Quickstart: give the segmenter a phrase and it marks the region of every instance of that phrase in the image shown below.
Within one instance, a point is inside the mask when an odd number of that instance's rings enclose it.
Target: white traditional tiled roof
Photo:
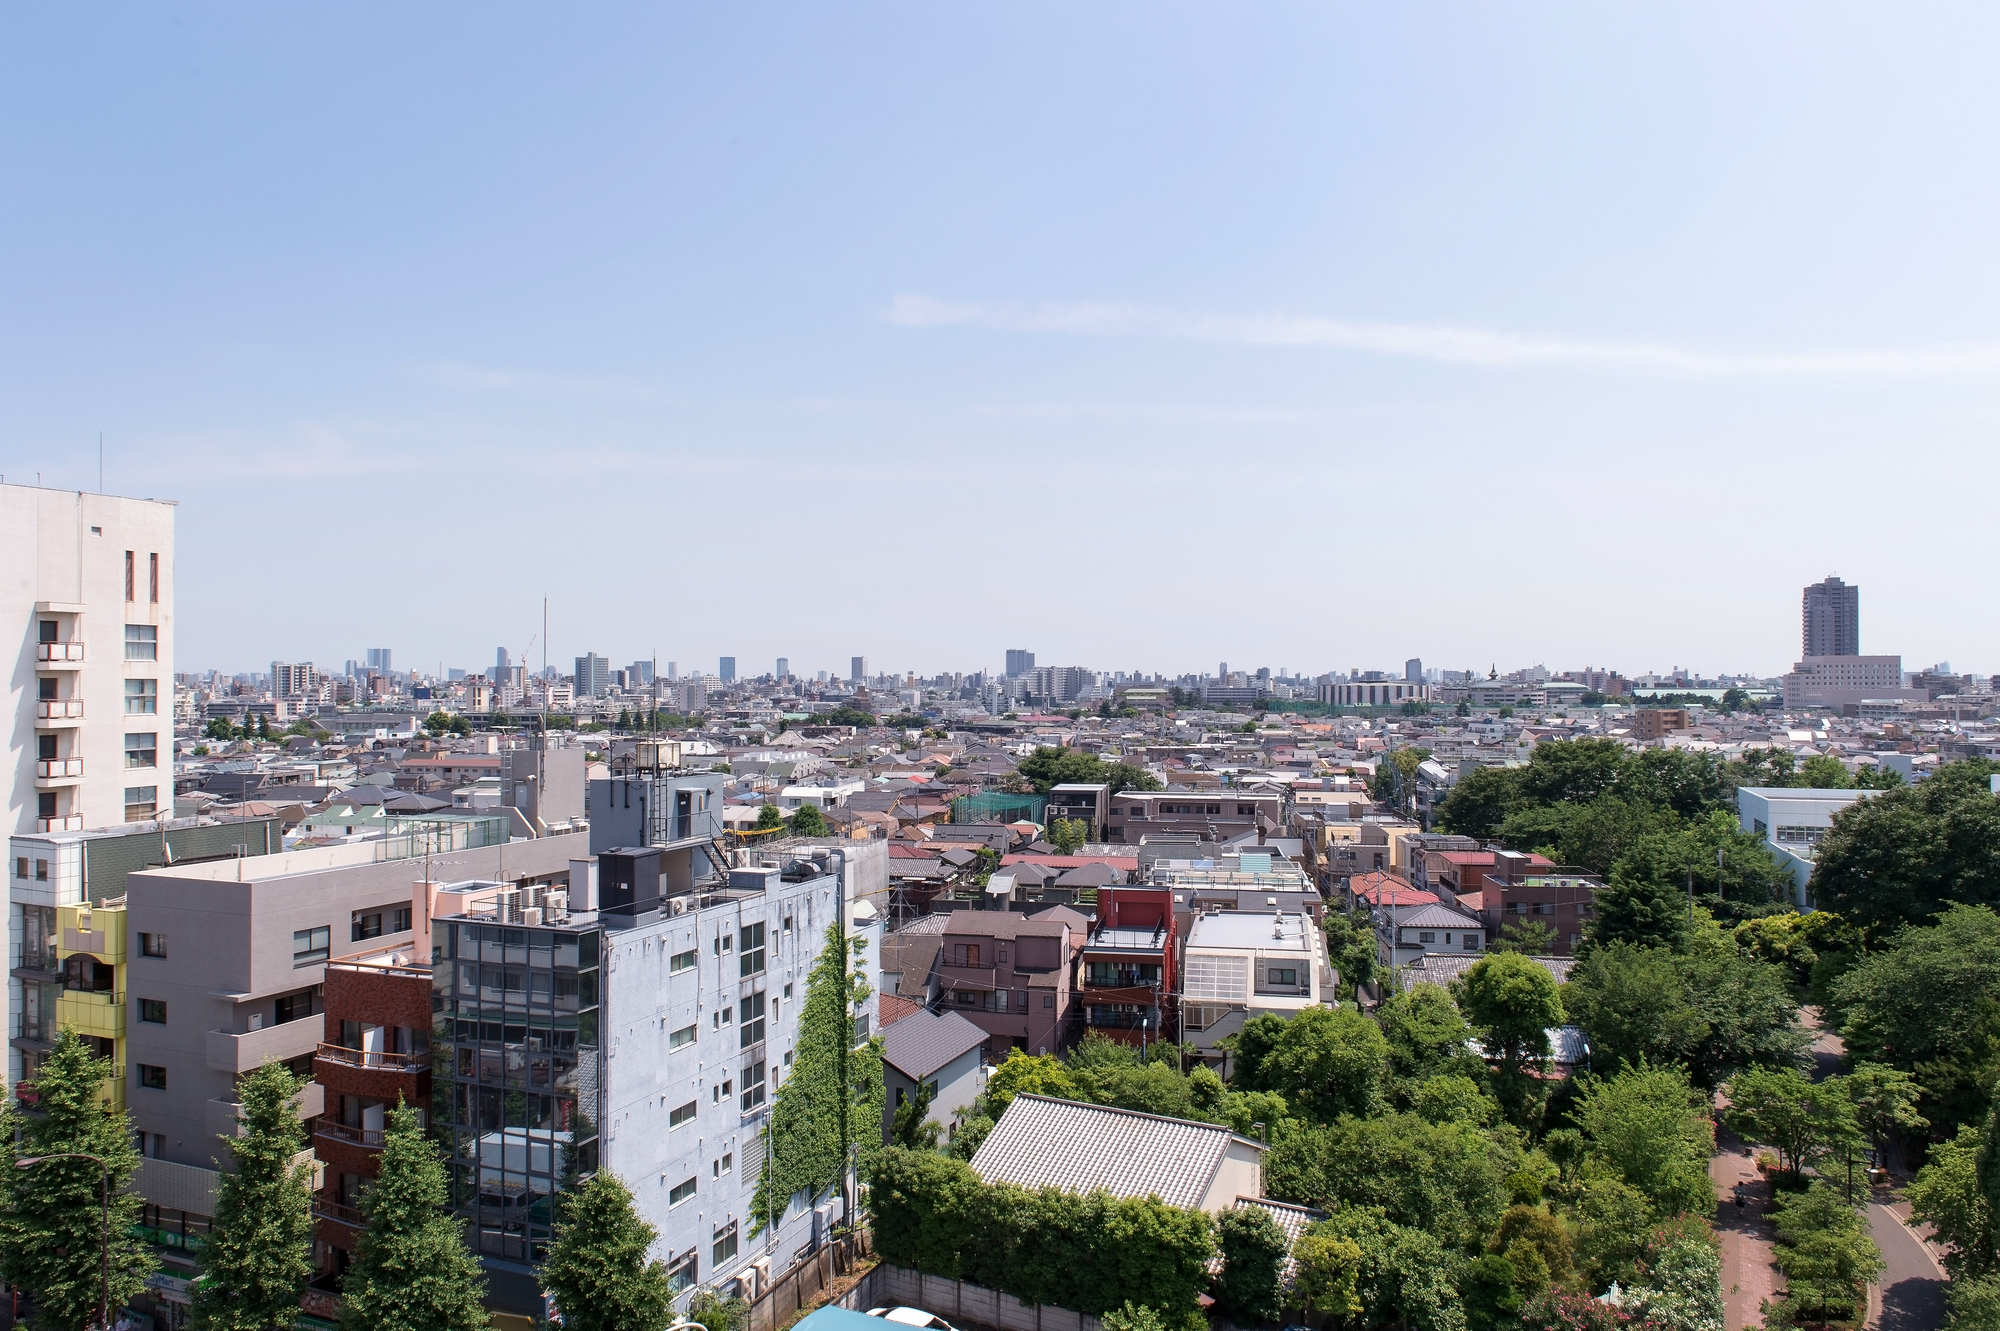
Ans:
[[[972,1158],[971,1167],[985,1182],[1086,1193],[1102,1189],[1122,1199],[1155,1195],[1165,1204],[1191,1209],[1200,1207],[1235,1135],[1228,1127],[1027,1094],[1017,1095]]]
[[[1282,1279],[1288,1282],[1294,1277],[1295,1265],[1291,1252],[1298,1238],[1314,1223],[1327,1218],[1327,1212],[1307,1207],[1284,1203],[1265,1198],[1239,1197],[1233,1203],[1239,1209],[1255,1208],[1264,1211],[1277,1225],[1284,1235],[1287,1255],[1281,1273]]]

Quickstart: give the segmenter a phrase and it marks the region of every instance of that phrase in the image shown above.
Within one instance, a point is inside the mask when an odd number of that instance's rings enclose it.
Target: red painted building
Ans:
[[[1082,950],[1079,998],[1085,1029],[1120,1042],[1135,1044],[1178,1039],[1175,999],[1177,990],[1176,933],[1171,887],[1112,886],[1098,889],[1097,922]]]

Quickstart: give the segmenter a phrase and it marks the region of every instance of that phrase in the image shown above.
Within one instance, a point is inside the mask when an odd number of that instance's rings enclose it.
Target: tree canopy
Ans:
[[[1031,782],[1037,793],[1046,794],[1058,784],[1110,784],[1113,794],[1128,790],[1151,791],[1162,789],[1158,779],[1138,766],[1106,762],[1097,755],[1074,749],[1042,746],[1020,763],[1017,769],[1021,777]]]
[[[1832,828],[1815,849],[1812,889],[1821,907],[1838,912],[1865,931],[1886,932],[1900,925],[1927,923],[1952,905],[2000,906],[2000,802],[1991,794],[1989,777],[2000,770],[2000,763],[1979,759],[1941,765],[1928,779],[1865,798],[1835,814]]]

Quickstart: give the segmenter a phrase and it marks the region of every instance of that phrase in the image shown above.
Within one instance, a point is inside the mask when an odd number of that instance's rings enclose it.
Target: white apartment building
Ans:
[[[1783,703],[1787,709],[1857,705],[1865,700],[1902,699],[1927,702],[1927,692],[1905,690],[1900,656],[1896,655],[1807,657],[1795,664],[1792,671],[1783,676]]]
[[[0,485],[0,615],[17,626],[19,648],[9,682],[7,832],[29,834],[94,829],[171,814],[174,506],[171,502],[10,485]]]
[[[1222,1057],[1221,1041],[1238,1033],[1250,1018],[1267,1012],[1289,1018],[1332,997],[1335,983],[1319,924],[1309,912],[1208,911],[1197,915],[1189,930],[1182,967],[1182,1038],[1206,1058]]]

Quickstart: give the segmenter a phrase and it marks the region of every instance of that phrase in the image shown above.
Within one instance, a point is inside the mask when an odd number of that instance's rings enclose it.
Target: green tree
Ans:
[[[1449,992],[1438,984],[1422,983],[1392,994],[1375,1013],[1386,1043],[1390,1071],[1401,1086],[1411,1087],[1448,1073],[1484,1080],[1485,1065],[1466,1048],[1474,1033]]]
[[[1523,791],[1522,768],[1479,767],[1465,773],[1435,810],[1434,820],[1440,830],[1485,840],[1495,838],[1504,819],[1517,808],[1529,803],[1531,798]]]
[[[197,1283],[192,1304],[193,1324],[201,1331],[263,1331],[291,1327],[298,1314],[300,1298],[312,1276],[311,1167],[294,1163],[308,1143],[294,1103],[307,1084],[284,1066],[267,1060],[237,1084],[244,1130],[240,1136],[221,1138],[236,1167],[218,1174],[215,1222],[203,1248],[203,1278]]]
[[[598,1170],[578,1189],[561,1195],[558,1218],[538,1278],[560,1308],[565,1331],[650,1331],[672,1320],[672,1294],[664,1262],[647,1258],[658,1232],[637,1213],[631,1192],[611,1170]]]
[[[1519,1288],[1520,1276],[1511,1262],[1499,1253],[1486,1253],[1468,1262],[1460,1275],[1459,1286],[1469,1328],[1473,1331],[1493,1331],[1496,1327],[1518,1326],[1524,1300]]]
[[[1832,828],[1815,849],[1812,891],[1820,904],[1851,919],[1865,930],[1879,932],[1899,924],[1927,923],[1952,905],[2000,906],[2000,801],[1992,797],[1988,778],[2000,765],[1980,758],[1941,765],[1927,780],[1865,798],[1835,814]]]
[[[1499,1059],[1496,1093],[1516,1122],[1524,1125],[1535,1114],[1541,1085],[1537,1078],[1551,1050],[1546,1030],[1564,1023],[1557,982],[1543,964],[1517,953],[1489,953],[1453,982],[1452,991],[1462,1011],[1480,1039],[1488,1056]]]
[[[1305,1008],[1289,1021],[1260,1068],[1261,1087],[1283,1095],[1288,1105],[1310,1117],[1328,1122],[1342,1113],[1364,1115],[1378,1107],[1387,1068],[1388,1047],[1377,1024],[1352,1009]]]
[[[433,736],[438,736],[451,729],[451,717],[441,710],[435,710],[423,721],[423,728]]]
[[[1610,1078],[1585,1078],[1571,1115],[1585,1139],[1588,1159],[1640,1194],[1661,1214],[1706,1213],[1713,1207],[1714,1192],[1708,1176],[1708,1161],[1713,1149],[1713,1125],[1702,1107],[1705,1102],[1680,1068],[1657,1067],[1641,1062]]]
[[[1571,1206],[1576,1232],[1576,1258],[1587,1285],[1592,1291],[1603,1292],[1615,1281],[1629,1287],[1635,1283],[1653,1224],[1653,1207],[1646,1195],[1618,1178],[1596,1171],[1578,1185]]]
[[[1348,1241],[1361,1251],[1353,1290],[1367,1325],[1395,1325],[1414,1331],[1466,1331],[1465,1311],[1455,1281],[1458,1264],[1449,1250],[1433,1234],[1389,1221],[1378,1209],[1349,1206],[1310,1228],[1295,1246],[1295,1252],[1314,1234]]]
[[[448,1197],[445,1169],[413,1110],[400,1105],[390,1113],[377,1177],[364,1194],[360,1209],[366,1224],[344,1282],[340,1316],[342,1331],[483,1331],[489,1320],[483,1304],[485,1277],[463,1241],[459,1224],[446,1209]]]
[[[1254,1206],[1238,1207],[1222,1212],[1216,1223],[1223,1264],[1213,1290],[1219,1312],[1241,1326],[1277,1321],[1281,1312],[1281,1274],[1288,1250],[1285,1235],[1264,1209]]]
[[[784,818],[777,806],[767,803],[760,807],[755,827],[756,831],[765,832],[775,830],[784,826]]]
[[[1293,1246],[1292,1255],[1295,1267],[1292,1283],[1292,1302],[1309,1314],[1327,1314],[1342,1321],[1364,1310],[1357,1296],[1357,1285],[1364,1259],[1362,1249],[1353,1240],[1321,1230],[1316,1226],[1302,1234]]]
[[[1265,1188],[1272,1198],[1329,1210],[1354,1206],[1378,1208],[1389,1221],[1426,1231],[1453,1249],[1476,1247],[1493,1231],[1512,1199],[1508,1179],[1527,1164],[1513,1133],[1489,1133],[1471,1122],[1430,1123],[1412,1114],[1389,1114],[1371,1118],[1344,1117],[1326,1126],[1294,1121],[1280,1126],[1265,1160]]]
[[[890,1139],[892,1144],[910,1150],[936,1150],[942,1129],[941,1125],[931,1120],[929,1114],[932,1101],[929,1084],[918,1086],[916,1094],[897,1107],[893,1115]]]
[[[691,1295],[686,1315],[690,1322],[704,1327],[706,1331],[741,1331],[748,1326],[750,1310],[748,1302],[739,1296],[725,1297],[712,1288],[700,1287]]]
[[[1852,789],[1856,783],[1853,775],[1838,758],[1825,754],[1808,757],[1799,768],[1799,784],[1804,787],[1823,789]]]
[[[1954,1278],[1947,1286],[1946,1292],[1949,1314],[1944,1324],[1945,1331],[2000,1331],[2000,1278],[1988,1276],[1972,1279]]]
[[[1922,1089],[1922,1111],[1936,1127],[1949,1133],[1962,1123],[1984,1121],[1991,1086],[2000,1074],[2000,917],[1989,908],[1954,905],[1942,910],[1931,925],[1898,930],[1880,950],[1864,956],[1830,986],[1849,1057],[1911,1073]]]
[[[1019,1049],[1013,1049],[989,1075],[982,1097],[982,1106],[990,1117],[997,1118],[1017,1094],[1026,1093],[1047,1096],[1052,1098],[1090,1101],[1094,1098],[1081,1087],[1062,1060],[1053,1055],[1030,1055]]]
[[[1622,861],[1614,866],[1607,885],[1594,895],[1595,919],[1587,926],[1586,939],[1592,947],[1624,942],[1639,947],[1683,951],[1691,928],[1692,904],[1684,888],[1679,888],[1659,877]]]
[[[74,1154],[95,1156],[108,1169],[110,1196],[110,1305],[113,1315],[143,1289],[156,1264],[148,1248],[128,1235],[140,1218],[144,1200],[127,1188],[139,1165],[128,1115],[108,1113],[99,1092],[111,1069],[93,1056],[75,1032],[62,1029],[32,1083],[35,1115],[19,1112],[11,1095],[0,1106],[0,1260],[0,1276],[10,1286],[35,1293],[38,1323],[65,1331],[96,1324],[102,1286],[100,1253],[104,1230],[104,1172],[88,1159],[58,1157]],[[16,1162],[38,1157],[43,1163],[15,1169]]]
[[[865,946],[862,939],[849,939],[838,921],[827,929],[819,958],[807,978],[792,1069],[778,1088],[764,1132],[767,1160],[753,1199],[751,1235],[758,1234],[799,1196],[813,1203],[843,1180],[850,1151],[868,1137],[879,1143],[884,1098],[879,1037],[856,1048],[854,1011],[869,993],[865,980],[852,969],[849,955]]]
[[[1810,1313],[1814,1320],[1847,1320],[1865,1300],[1865,1288],[1886,1266],[1871,1236],[1866,1218],[1842,1200],[1838,1191],[1823,1182],[1814,1182],[1807,1190],[1781,1198],[1772,1215],[1776,1229],[1775,1264],[1785,1273],[1789,1287],[1787,1303]]]
[[[1848,1094],[1854,1109],[1857,1125],[1878,1162],[1883,1159],[1887,1136],[1894,1131],[1913,1132],[1929,1126],[1928,1121],[1915,1108],[1921,1091],[1911,1074],[1877,1064],[1860,1063],[1845,1080]]]
[[[1544,921],[1528,919],[1511,921],[1504,925],[1491,950],[1497,952],[1515,952],[1529,956],[1547,956],[1555,954],[1556,930]]]
[[[1372,983],[1376,977],[1379,944],[1373,924],[1365,910],[1344,910],[1328,909],[1322,921],[1322,929],[1326,938],[1329,960],[1338,977],[1340,994],[1344,998],[1354,998],[1357,986]]]
[[[1719,1244],[1710,1233],[1695,1228],[1673,1231],[1652,1255],[1644,1283],[1634,1287],[1630,1303],[1640,1314],[1674,1331],[1722,1331],[1725,1325]]]
[[[1499,1116],[1500,1106],[1470,1078],[1456,1075],[1438,1075],[1423,1081],[1416,1089],[1411,1110],[1432,1124],[1467,1123],[1482,1127],[1490,1126]]]
[[[1944,1264],[1955,1282],[1984,1277],[2000,1271],[2000,1252],[1996,1251],[1994,1213],[1981,1176],[1982,1155],[1989,1153],[1983,1143],[1995,1128],[1990,1122],[1985,1132],[1973,1124],[1962,1125],[1955,1137],[1932,1146],[1929,1163],[1920,1170],[1906,1192],[1915,1220],[1928,1225],[1946,1249]]]
[[[1049,830],[1050,840],[1062,855],[1074,855],[1088,841],[1089,825],[1081,820],[1060,818],[1052,821]]]
[[[791,829],[794,835],[805,837],[823,837],[829,835],[829,826],[823,812],[816,804],[804,803],[795,811],[791,820]]]
[[[1770,1069],[1752,1068],[1740,1073],[1727,1084],[1730,1106],[1726,1116],[1731,1127],[1746,1140],[1770,1146],[1777,1152],[1780,1168],[1796,1180],[1807,1170],[1860,1138],[1853,1106],[1841,1077],[1814,1083],[1795,1068]]]

